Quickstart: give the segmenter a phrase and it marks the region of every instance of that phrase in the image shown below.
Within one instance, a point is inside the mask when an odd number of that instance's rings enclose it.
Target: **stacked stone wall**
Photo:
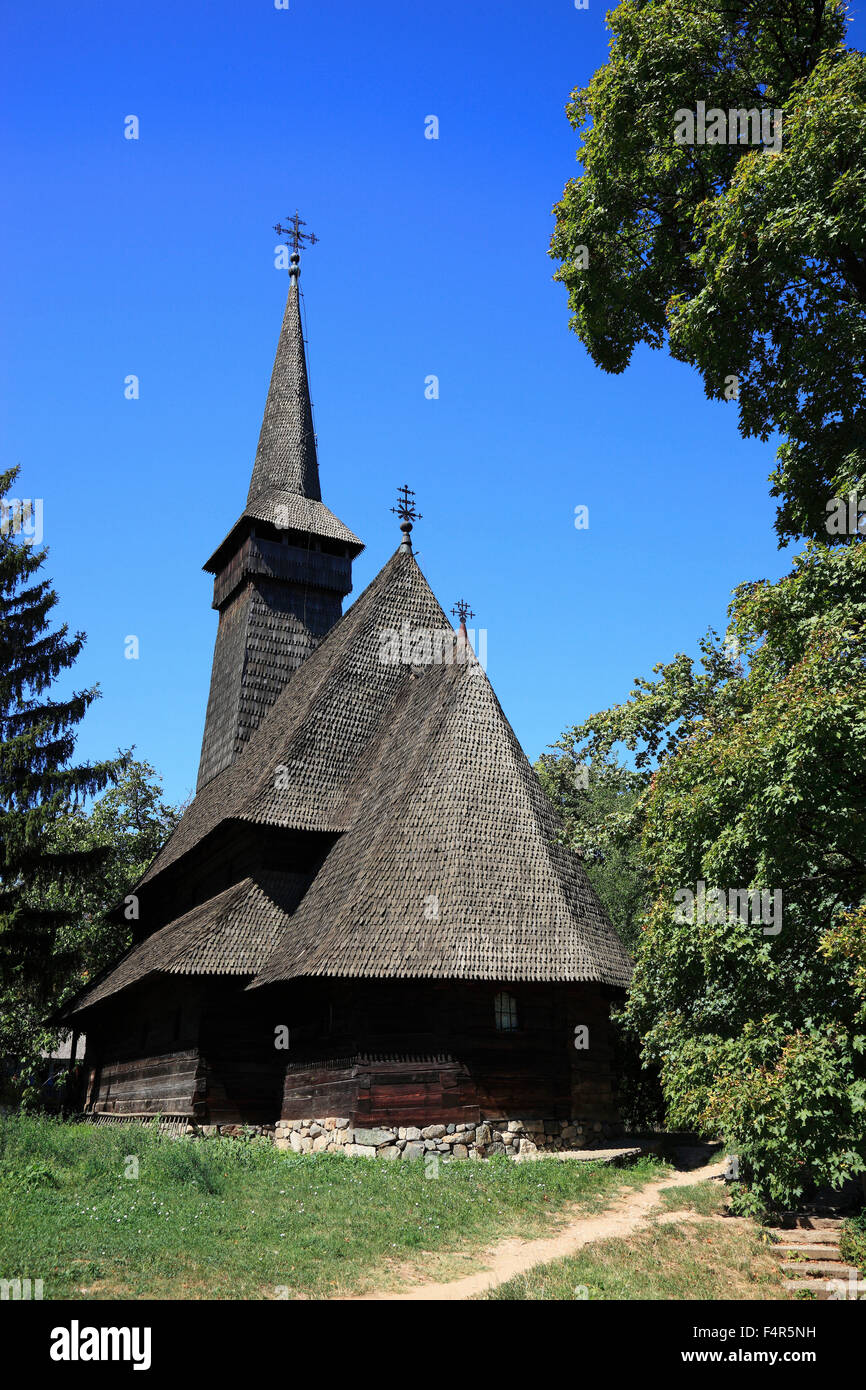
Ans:
[[[446,1158],[485,1158],[497,1154],[513,1156],[528,1152],[584,1149],[601,1146],[618,1133],[620,1126],[595,1120],[491,1120],[476,1124],[432,1124],[421,1126],[378,1127],[366,1128],[352,1126],[348,1118],[328,1117],[319,1119],[280,1120],[276,1126],[274,1139],[278,1148],[299,1153],[343,1152],[349,1155],[390,1159],[417,1158],[434,1152]]]

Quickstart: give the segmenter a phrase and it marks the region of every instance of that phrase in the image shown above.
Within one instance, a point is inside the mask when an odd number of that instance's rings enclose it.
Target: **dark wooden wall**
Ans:
[[[497,1118],[614,1120],[616,1114],[609,1034],[609,993],[602,986],[395,980],[307,980],[247,993],[238,979],[164,976],[133,989],[96,1011],[88,1024],[89,1107],[113,1113],[185,1113],[202,1123],[272,1123],[278,1118],[345,1116],[356,1126],[473,1122]],[[495,1026],[494,996],[505,987],[517,1001],[519,1027],[515,1032],[498,1032]],[[581,1023],[589,1028],[589,1049],[574,1048],[575,1027]],[[289,1050],[274,1045],[278,1027],[289,1028]]]
[[[259,870],[274,870],[301,875],[304,880],[311,879],[336,839],[335,834],[255,826],[229,820],[217,828],[198,848],[192,864],[183,858],[166,870],[155,883],[143,886],[139,895],[140,918],[133,925],[133,940],[138,942],[186,912],[246,877],[255,876]]]
[[[163,976],[157,981],[148,981],[105,1003],[85,1024],[88,1045],[84,1062],[87,1109],[110,1114],[192,1114],[197,1097],[202,1100],[198,1043],[201,982]]]
[[[261,1008],[261,1000],[254,994],[245,994],[233,979],[211,981],[202,1013],[200,1045],[203,1073],[206,1080],[206,1105],[196,1116],[209,1123],[223,1124],[234,1123],[261,1124],[272,1123],[278,1118],[287,1052],[275,1049],[274,1027],[270,1014]]]
[[[282,1106],[284,1119],[344,1114],[358,1125],[470,1122],[499,1117],[550,1119],[587,1118],[610,1122],[616,1114],[609,1031],[609,1000],[603,987],[587,984],[506,986],[517,1000],[519,1028],[511,1034],[495,1030],[494,996],[502,986],[483,982],[359,981],[305,982],[284,1006],[285,1015],[304,1019],[289,1053]],[[589,1028],[589,1049],[578,1051],[573,1044],[578,1023]]]

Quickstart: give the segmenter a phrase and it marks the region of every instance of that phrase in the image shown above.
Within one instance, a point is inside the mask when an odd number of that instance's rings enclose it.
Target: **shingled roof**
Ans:
[[[229,554],[233,553],[250,522],[263,522],[276,528],[346,544],[353,558],[364,548],[363,542],[323,503],[286,492],[274,492],[268,495],[260,495],[253,503],[248,502],[243,512],[224,539],[204,564],[203,570],[216,574]]]
[[[248,496],[248,503],[253,503],[260,494],[281,491],[321,501],[316,442],[309,391],[302,324],[298,275],[293,270],[272,372]]]
[[[60,1011],[60,1018],[75,1014],[151,975],[161,973],[249,976],[263,965],[271,953],[280,930],[300,899],[307,879],[302,875],[272,872],[245,879],[174,920],[128,951],[118,964],[101,974],[94,982],[75,997],[73,1004]]]
[[[115,970],[74,1002],[73,1013],[155,971],[253,974],[249,989],[302,976],[381,976],[543,981],[593,981],[625,987],[631,963],[575,855],[558,842],[559,824],[478,662],[453,632],[410,551],[401,548],[295,674],[235,762],[201,790],[143,881],[145,885],[194,852],[198,844],[225,820],[339,833],[337,840],[303,897],[291,874],[244,881],[167,925],[131,951]],[[383,662],[386,633],[448,631],[447,663]]]
[[[379,661],[382,631],[400,631],[404,622],[421,629],[450,630],[450,625],[411,554],[398,551],[293,675],[265,718],[234,761],[199,792],[142,882],[149,883],[227,819],[310,830],[340,832],[349,828],[354,817],[353,780],[361,756],[390,713],[397,692],[406,679],[404,666]]]
[[[278,938],[271,958],[249,988],[305,975],[424,977],[506,980],[591,980],[625,986],[631,966],[576,857],[557,842],[557,820],[477,660],[407,669],[390,713],[366,753],[352,782],[353,822],[331,851],[299,907]]]

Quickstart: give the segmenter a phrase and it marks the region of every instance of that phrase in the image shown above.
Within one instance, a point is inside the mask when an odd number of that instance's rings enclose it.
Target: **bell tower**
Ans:
[[[197,792],[230,763],[283,689],[288,678],[342,615],[342,600],[351,590],[351,563],[364,545],[322,502],[301,315],[300,278],[300,245],[317,239],[299,230],[304,224],[296,213],[290,228],[275,229],[290,236],[291,248],[288,295],[245,510],[203,568],[214,575],[213,605],[219,616],[197,786]]]

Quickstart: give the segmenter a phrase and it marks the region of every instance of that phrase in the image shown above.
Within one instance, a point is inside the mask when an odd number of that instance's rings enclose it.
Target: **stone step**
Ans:
[[[773,1246],[773,1252],[781,1258],[800,1257],[807,1259],[841,1263],[837,1245],[818,1243],[807,1243],[803,1242],[791,1243],[786,1243]]]
[[[599,1163],[615,1166],[623,1166],[641,1157],[642,1149],[635,1147],[630,1148],[541,1150],[519,1152],[510,1156],[517,1162],[533,1161],[554,1159],[561,1161],[572,1161],[588,1163]]]
[[[842,1217],[787,1213],[782,1216],[780,1230],[791,1231],[799,1229],[829,1231],[838,1230],[842,1224]]]
[[[836,1300],[841,1301],[854,1301],[866,1298],[866,1281],[858,1281],[850,1285],[844,1280],[839,1288],[830,1283],[822,1281],[805,1279],[790,1279],[785,1281],[783,1286],[789,1293],[809,1293],[818,1301]]]
[[[805,1277],[810,1276],[818,1278],[823,1277],[846,1280],[850,1277],[859,1278],[859,1271],[839,1262],[824,1260],[814,1260],[792,1261],[782,1260],[779,1267],[783,1273],[792,1277]]]
[[[817,1228],[801,1227],[788,1229],[782,1228],[773,1228],[773,1234],[786,1244],[803,1244],[818,1243],[826,1245],[838,1245],[841,1238],[841,1228]]]

